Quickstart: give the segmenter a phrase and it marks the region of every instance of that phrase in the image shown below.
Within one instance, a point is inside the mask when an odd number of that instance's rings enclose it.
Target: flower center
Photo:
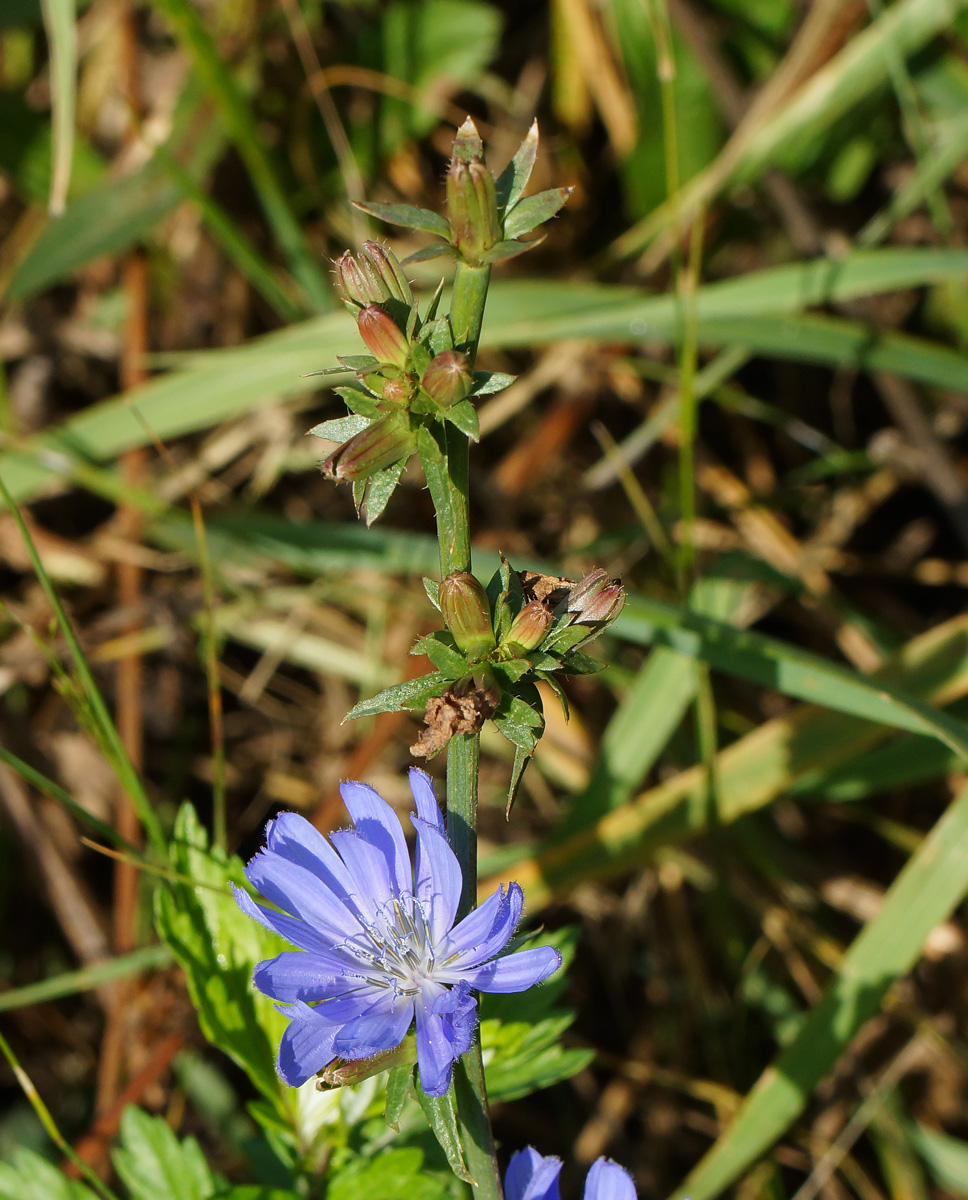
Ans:
[[[365,973],[368,981],[378,986],[389,987],[405,995],[417,995],[433,977],[436,963],[426,920],[420,904],[411,897],[399,898],[395,897],[383,912],[377,922],[367,926],[366,932],[369,944],[364,947],[357,945],[353,947],[356,953],[372,966]]]

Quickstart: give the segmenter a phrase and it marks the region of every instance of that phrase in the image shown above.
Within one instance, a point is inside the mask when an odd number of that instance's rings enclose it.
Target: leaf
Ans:
[[[469,673],[468,661],[454,648],[452,637],[443,631],[436,631],[419,639],[410,653],[423,653],[428,657],[435,668],[450,680],[458,680]]]
[[[402,261],[402,266],[426,261],[442,256],[455,257],[455,251],[449,244],[441,243],[433,243],[406,256]]]
[[[358,1157],[347,1168],[328,1174],[325,1200],[444,1200],[451,1195],[446,1178],[426,1170],[423,1165],[423,1152],[416,1148],[411,1147],[388,1150],[371,1158]]]
[[[509,819],[524,772],[531,760],[532,754],[525,748],[519,744],[515,744],[515,752],[509,782],[505,808],[505,817]]]
[[[472,396],[480,396],[494,394],[505,389],[515,382],[518,377],[504,372],[474,371],[474,386],[471,393]]]
[[[808,1015],[796,1037],[760,1077],[729,1126],[676,1193],[676,1199],[709,1200],[727,1190],[783,1133],[804,1109],[814,1089],[868,1019],[877,1011],[892,983],[912,968],[931,929],[948,918],[968,890],[968,856],[963,852],[968,835],[968,787],[956,797],[889,888],[878,913],[854,940],[821,998]]]
[[[539,142],[539,127],[536,119],[509,163],[496,180],[496,190],[498,209],[506,213],[516,205],[526,188],[531,176],[536,159]]]
[[[508,214],[504,224],[504,239],[512,240],[528,233],[554,216],[565,204],[573,189],[569,187],[546,190],[524,199]]]
[[[387,1125],[396,1132],[400,1133],[400,1119],[408,1100],[415,1096],[413,1081],[414,1066],[407,1064],[394,1067],[389,1073],[386,1087],[385,1120]]]
[[[74,0],[41,0],[41,9],[49,46],[53,147],[49,212],[56,217],[63,213],[70,181],[75,132],[77,48],[77,26]]]
[[[0,1200],[96,1200],[96,1194],[84,1184],[78,1181],[69,1180],[58,1167],[38,1154],[22,1146],[18,1146],[13,1151],[10,1162],[0,1163]]]
[[[417,1099],[437,1140],[444,1152],[451,1169],[458,1178],[470,1183],[474,1182],[467,1169],[457,1121],[454,1087],[452,1083],[447,1092],[441,1097],[429,1097],[418,1084],[416,1089]]]
[[[365,496],[360,511],[367,527],[371,526],[383,512],[398,483],[409,458],[408,455],[395,463],[378,471],[366,480]]]
[[[437,580],[424,576],[422,579],[422,583],[429,600],[438,612],[440,611],[439,592],[440,584]]]
[[[480,428],[477,410],[469,400],[465,399],[453,405],[443,413],[444,418],[474,442],[478,442],[480,437]]]
[[[525,684],[521,689],[529,698],[505,692],[492,718],[493,723],[508,740],[528,754],[532,754],[544,728],[544,720],[540,710],[540,697],[533,685]]]
[[[940,1188],[954,1196],[968,1197],[968,1142],[919,1123],[905,1123],[905,1129],[912,1143]]]
[[[287,948],[281,939],[241,912],[230,890],[230,883],[246,886],[241,861],[208,847],[208,837],[193,808],[187,801],[178,811],[171,848],[171,866],[179,875],[195,881],[195,886],[177,882],[156,891],[155,920],[159,935],[167,942],[183,970],[203,1034],[242,1067],[279,1113],[287,1114],[282,1099],[285,1088],[275,1072],[275,1052],[287,1023],[271,1000],[252,989],[251,976],[255,964]]]
[[[347,714],[344,721],[375,715],[380,713],[423,708],[430,697],[438,695],[449,685],[450,681],[442,672],[437,671],[413,680],[407,680],[385,689],[376,695],[357,703]]]
[[[526,243],[516,240],[505,239],[495,245],[481,255],[481,262],[492,265],[509,261],[520,256],[541,244],[542,237]]]
[[[341,398],[353,414],[369,420],[375,420],[381,415],[375,398],[365,389],[358,385],[345,385],[332,389]]]
[[[354,207],[387,223],[398,225],[417,231],[448,239],[450,235],[449,223],[444,217],[433,211],[406,204],[367,202],[353,201]],[[414,261],[412,255],[410,261]]]
[[[355,414],[344,417],[329,420],[316,425],[307,432],[307,436],[311,435],[326,440],[338,443],[345,442],[368,427],[371,419]]]
[[[153,1117],[133,1105],[123,1112],[120,1129],[122,1145],[111,1155],[114,1166],[131,1195],[131,1200],[156,1200],[162,1196],[176,1197],[180,1200],[208,1200],[216,1190],[216,1181],[196,1140],[190,1137],[180,1142],[163,1117]]]

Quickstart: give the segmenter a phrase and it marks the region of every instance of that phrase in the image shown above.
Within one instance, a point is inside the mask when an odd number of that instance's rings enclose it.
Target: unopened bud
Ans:
[[[421,380],[421,386],[440,407],[447,408],[464,399],[469,393],[473,384],[473,377],[467,355],[457,351],[446,351],[439,354],[431,361]]]
[[[541,600],[535,599],[528,603],[516,616],[504,640],[504,644],[515,654],[527,654],[540,646],[554,620],[552,613]]]
[[[358,329],[367,347],[379,362],[404,367],[408,363],[410,351],[409,343],[404,333],[384,310],[375,304],[369,304],[360,311],[358,318]]]
[[[503,233],[498,213],[495,182],[482,157],[480,139],[472,122],[468,119],[461,127],[454,145],[454,152],[448,171],[446,185],[446,210],[451,229],[451,241],[468,263],[478,264],[483,254],[503,239]]]
[[[565,598],[557,607],[556,613],[573,613],[572,623],[602,627],[615,619],[623,608],[626,600],[626,593],[620,582],[609,578],[606,570],[599,568],[590,572],[571,588]]]
[[[335,268],[337,285],[348,307],[353,311],[370,304],[379,303],[389,298],[389,293],[381,283],[370,263],[370,271],[366,270],[348,250],[336,260]]]
[[[361,262],[365,265],[368,260],[389,296],[406,304],[408,308],[413,306],[414,299],[410,284],[397,257],[390,248],[374,241],[364,241]]]
[[[461,652],[470,660],[483,659],[495,646],[489,604],[484,588],[474,576],[467,572],[453,572],[441,582],[438,599],[446,625]]]
[[[408,403],[412,395],[412,384],[407,376],[403,375],[386,380],[383,384],[382,391],[382,398],[389,403],[403,406]]]
[[[326,475],[338,481],[351,481],[365,478],[411,454],[417,444],[406,414],[394,413],[379,418],[338,448],[323,464],[322,469]]]

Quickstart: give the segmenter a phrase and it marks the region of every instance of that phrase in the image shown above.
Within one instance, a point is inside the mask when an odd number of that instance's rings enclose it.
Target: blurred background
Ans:
[[[513,748],[485,730],[481,874],[530,882],[528,915],[575,947],[547,1088],[525,1100],[507,1080],[494,1114],[503,1155],[527,1143],[567,1158],[564,1192],[577,1196],[583,1167],[604,1152],[632,1169],[642,1198],[669,1195],[715,1143],[720,1148],[692,1195],[903,1198],[968,1195],[965,868],[922,849],[964,778],[968,684],[968,361],[968,15],[959,0],[388,0],[79,0],[0,0],[0,478],[18,504],[164,829],[187,797],[207,822],[224,809],[229,851],[251,856],[271,813],[295,808],[327,831],[343,821],[338,780],[362,777],[408,812],[404,770],[420,724],[404,713],[340,725],[357,699],[426,668],[408,648],[435,624],[419,576],[436,572],[432,508],[416,463],[373,530],[357,524],[350,493],[318,474],[325,447],[305,431],[344,408],[313,372],[358,349],[354,328],[333,294],[331,260],[366,237],[387,237],[402,258],[427,240],[380,226],[350,206],[356,198],[438,207],[454,127],[471,113],[499,171],[537,116],[542,142],[532,187],[575,187],[540,246],[494,273],[480,364],[519,378],[481,406],[482,443],[471,452],[476,570],[487,577],[498,557],[572,576],[602,564],[634,593],[625,617],[596,648],[607,669],[567,684],[571,721],[547,703],[548,730],[508,823],[502,814]],[[45,592],[11,515],[0,516],[0,1026],[68,1140],[102,1174],[126,1104],[136,1103],[197,1138],[229,1179],[252,1177],[251,1085],[200,1034],[181,974],[152,932],[152,878],[81,845],[82,826],[10,754],[132,842],[140,827],[99,746]],[[0,1158],[21,1144],[52,1153],[39,1120],[3,1068]],[[849,959],[859,989],[807,1019],[863,927],[867,957]],[[782,1082],[735,1134],[741,1100],[786,1046]],[[413,265],[417,285],[435,288],[439,260]],[[906,863],[908,891],[887,893]]]

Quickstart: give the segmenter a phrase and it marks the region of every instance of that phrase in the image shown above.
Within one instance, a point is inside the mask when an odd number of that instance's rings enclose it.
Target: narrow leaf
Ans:
[[[343,443],[368,427],[371,419],[358,415],[351,415],[345,417],[329,420],[316,425],[307,432],[307,436],[312,435],[331,442]]]
[[[522,200],[506,218],[504,226],[505,239],[512,240],[528,233],[554,216],[565,204],[573,189],[569,188],[555,188],[540,192]]]
[[[455,404],[444,413],[444,417],[448,421],[475,443],[479,441],[480,435],[480,425],[477,411],[471,402],[465,399]]]
[[[417,1098],[454,1174],[461,1180],[473,1184],[475,1181],[468,1171],[458,1128],[453,1084],[446,1094],[440,1097],[431,1097],[426,1095],[421,1087],[417,1086]]]
[[[354,207],[387,223],[398,225],[417,231],[449,239],[450,227],[446,219],[433,211],[406,204],[402,204],[354,201]]]
[[[496,182],[497,203],[500,210],[507,212],[517,204],[530,180],[537,154],[539,142],[538,121],[534,120],[526,136],[506,168],[502,171]]]
[[[451,681],[439,671],[411,680],[407,680],[383,690],[376,695],[358,703],[347,714],[344,721],[375,715],[380,713],[422,708],[431,696],[439,695]]]

